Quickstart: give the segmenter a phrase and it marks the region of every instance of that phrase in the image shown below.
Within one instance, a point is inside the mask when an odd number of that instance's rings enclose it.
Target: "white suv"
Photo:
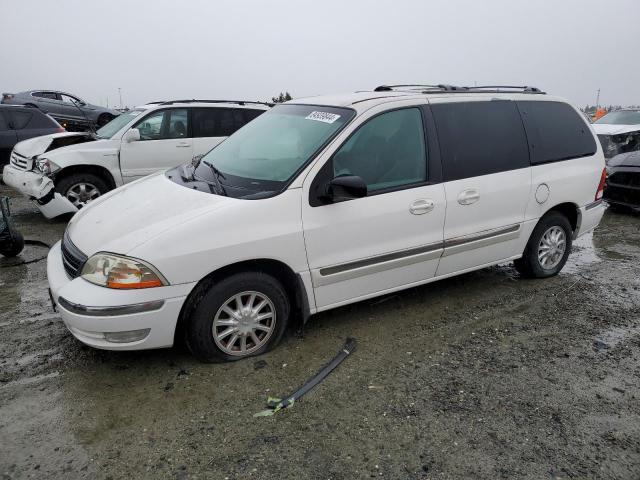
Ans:
[[[94,347],[121,350],[172,346],[176,332],[183,332],[191,352],[204,361],[232,360],[264,352],[277,343],[291,319],[306,321],[310,314],[511,260],[524,276],[547,277],[557,274],[567,260],[573,239],[595,228],[603,215],[604,157],[590,126],[573,106],[532,88],[384,87],[368,92],[296,100],[273,108],[214,148],[196,166],[188,165],[154,175],[106,194],[73,217],[62,240],[53,247],[48,258],[48,277],[53,299],[70,331],[81,341]]]
[[[180,101],[158,102],[134,109],[120,115],[93,134],[85,132],[66,132],[42,136],[18,143],[11,154],[10,163],[3,170],[4,182],[32,200],[47,218],[76,211],[106,192],[124,184],[152,173],[191,161],[194,156],[205,154],[225,138],[267,110],[270,105],[256,102],[206,100],[182,100]]]

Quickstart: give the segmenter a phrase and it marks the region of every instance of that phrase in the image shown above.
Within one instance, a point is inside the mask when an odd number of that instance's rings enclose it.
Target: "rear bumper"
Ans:
[[[184,301],[195,284],[185,284],[139,290],[114,290],[94,285],[81,278],[70,279],[65,272],[62,261],[61,246],[59,241],[50,250],[47,261],[47,274],[52,297],[68,330],[80,341],[95,348],[110,350],[137,350],[168,347],[173,344],[176,325]],[[140,332],[139,338],[132,341],[112,340],[118,335],[124,338],[127,333]]]
[[[603,200],[599,200],[587,205],[579,208],[579,224],[576,230],[575,239],[585,234],[590,232],[596,228],[600,222],[606,209],[606,205]]]
[[[74,213],[78,210],[70,201],[55,191],[54,183],[50,178],[36,172],[23,170],[15,167],[10,164],[3,168],[3,182],[25,196],[32,200],[46,218],[52,218],[67,213]]]

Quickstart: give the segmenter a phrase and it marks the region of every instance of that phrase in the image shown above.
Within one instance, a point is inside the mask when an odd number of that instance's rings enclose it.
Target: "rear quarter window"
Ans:
[[[34,112],[34,113],[30,120],[26,126],[26,128],[33,129],[39,129],[56,128],[60,126],[56,121],[47,115],[40,112]]]
[[[29,112],[22,110],[9,111],[9,116],[14,129],[19,130],[25,128],[33,116],[34,116],[32,112]]]
[[[529,158],[527,142],[521,118],[515,102],[498,100],[492,101],[464,102],[433,104],[431,108],[434,116],[440,145],[445,181],[450,181],[495,173],[529,167]]]
[[[574,109],[566,103],[549,101],[517,101],[521,113],[529,144],[531,161],[533,165],[590,156],[596,153],[597,149],[595,140],[588,125]]]

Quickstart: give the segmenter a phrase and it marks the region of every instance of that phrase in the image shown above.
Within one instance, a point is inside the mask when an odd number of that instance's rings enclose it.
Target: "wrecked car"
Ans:
[[[26,107],[0,104],[0,167],[9,163],[10,154],[16,143],[34,137],[56,133],[65,131],[53,118],[37,109]]]
[[[112,189],[155,172],[189,162],[195,157],[205,154],[225,138],[268,109],[268,105],[255,102],[195,101],[186,100],[157,103],[131,110],[117,117],[94,134],[87,132],[69,132],[43,136],[18,143],[11,154],[10,163],[3,170],[4,182],[32,200],[46,218],[51,218],[76,211]]]
[[[54,118],[68,130],[92,130],[96,127],[102,127],[119,115],[119,111],[91,104],[76,96],[65,92],[49,90],[33,90],[17,93],[2,93],[2,104],[22,105],[36,107]]]
[[[607,177],[604,197],[607,202],[614,207],[624,207],[640,211],[640,151],[618,154],[607,162]]]
[[[620,154],[640,150],[640,109],[623,109],[610,112],[595,121],[592,125],[600,141],[606,160]]]

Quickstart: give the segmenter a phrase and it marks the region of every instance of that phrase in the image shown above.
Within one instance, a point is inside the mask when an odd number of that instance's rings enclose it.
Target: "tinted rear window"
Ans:
[[[261,110],[238,109],[228,108],[197,108],[193,110],[193,133],[194,137],[218,137],[229,136],[247,123],[265,112]]]
[[[22,129],[26,127],[29,121],[32,117],[34,113],[21,110],[14,111],[10,111],[9,114],[14,129]]]
[[[431,106],[435,119],[441,151],[445,181],[449,181],[529,167],[528,147],[522,122],[515,103],[511,101],[489,101],[436,104]]]
[[[39,112],[33,112],[33,115],[25,128],[33,129],[37,129],[56,128],[60,126],[54,119],[43,113]]]
[[[594,155],[597,149],[595,141],[589,127],[577,112],[569,105],[561,102],[541,101],[518,101],[518,106],[521,112],[530,146],[531,160],[532,165]]]

